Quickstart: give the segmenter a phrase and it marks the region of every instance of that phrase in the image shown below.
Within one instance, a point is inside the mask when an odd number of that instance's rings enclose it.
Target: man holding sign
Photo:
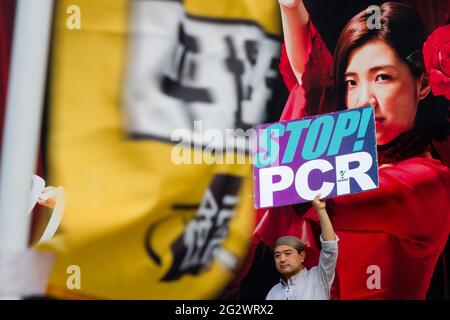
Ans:
[[[280,282],[271,289],[266,298],[268,300],[330,300],[330,289],[335,276],[335,270],[338,251],[338,238],[334,231],[330,220],[326,211],[324,200],[319,200],[320,194],[314,198],[312,203],[320,220],[321,232],[320,240],[321,244],[321,250],[319,260],[319,264],[308,271],[304,265],[305,255],[305,244],[295,236],[285,236],[278,239],[274,246],[274,256],[276,268],[282,276]]]

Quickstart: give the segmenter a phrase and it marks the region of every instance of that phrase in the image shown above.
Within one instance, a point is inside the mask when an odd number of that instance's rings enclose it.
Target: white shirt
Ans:
[[[322,249],[321,250],[319,260],[319,264],[308,270],[305,268],[286,282],[282,280],[271,289],[267,295],[266,300],[330,300],[330,289],[335,276],[335,270],[338,251],[338,243],[339,239],[336,235],[336,240],[324,241],[321,234],[320,239]]]

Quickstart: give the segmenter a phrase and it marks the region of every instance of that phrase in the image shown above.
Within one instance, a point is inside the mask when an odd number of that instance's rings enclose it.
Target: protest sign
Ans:
[[[253,155],[254,208],[275,207],[311,201],[319,192],[322,198],[330,198],[374,189],[378,187],[378,173],[374,116],[372,106],[366,107],[271,124],[266,124],[256,127],[256,138]]]

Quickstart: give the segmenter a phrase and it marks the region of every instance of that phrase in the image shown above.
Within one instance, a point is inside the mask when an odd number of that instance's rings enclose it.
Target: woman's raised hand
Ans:
[[[307,60],[308,42],[309,29],[308,27],[309,15],[305,6],[304,5],[302,0],[278,0],[280,4],[280,8],[282,20],[284,39],[286,45],[287,55],[293,71],[299,83],[301,83],[302,74],[304,73]]]
[[[278,0],[278,2],[282,5],[290,8],[291,7],[299,6],[297,5],[302,1],[300,0]]]

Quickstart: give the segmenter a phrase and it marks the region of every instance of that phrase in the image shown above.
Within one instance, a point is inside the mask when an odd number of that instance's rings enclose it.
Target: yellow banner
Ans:
[[[50,82],[47,179],[51,185],[62,186],[67,190],[68,202],[62,224],[55,238],[37,249],[55,252],[57,257],[49,282],[48,295],[67,298],[149,299],[204,299],[217,297],[229,282],[245,256],[254,221],[251,191],[251,165],[247,164],[173,164],[173,143],[149,139],[142,140],[130,139],[126,132],[123,116],[123,89],[129,50],[131,0],[63,0],[57,2],[55,17]],[[250,1],[185,1],[187,13],[214,17],[247,19],[263,25],[268,32],[278,33],[275,1],[267,0],[250,10]],[[78,29],[73,25],[78,16],[80,24]],[[195,153],[201,156],[203,152],[201,148],[196,148]]]

